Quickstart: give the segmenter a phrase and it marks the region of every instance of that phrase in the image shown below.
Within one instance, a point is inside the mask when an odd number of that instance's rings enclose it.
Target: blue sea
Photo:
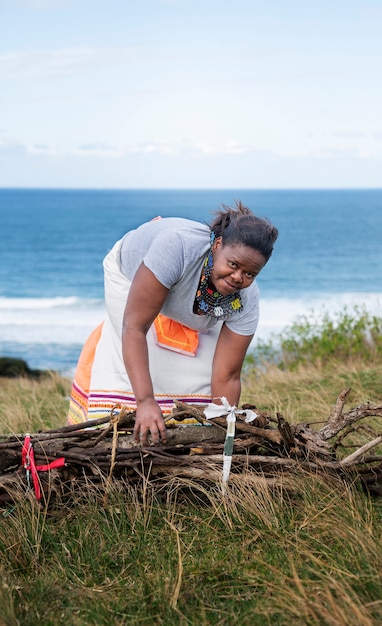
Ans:
[[[286,329],[299,316],[313,311],[335,313],[346,307],[363,306],[373,314],[382,315],[382,190],[290,190],[286,191],[246,190],[125,190],[54,190],[0,189],[0,356],[16,356],[25,359],[31,367],[56,370],[72,376],[83,342],[104,316],[102,259],[113,245],[125,232],[156,216],[181,216],[209,223],[212,214],[222,203],[232,205],[238,198],[257,214],[270,219],[280,230],[273,256],[258,278],[261,295],[261,316],[257,337],[265,339]]]

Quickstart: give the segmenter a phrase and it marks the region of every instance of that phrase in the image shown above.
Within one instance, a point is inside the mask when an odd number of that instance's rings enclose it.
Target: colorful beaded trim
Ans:
[[[219,319],[221,319],[234,312],[239,312],[243,310],[243,305],[239,292],[224,296],[210,286],[209,280],[213,267],[213,259],[212,246],[216,235],[212,231],[211,236],[211,247],[207,256],[204,262],[200,281],[196,295],[196,300],[198,308],[203,314]]]

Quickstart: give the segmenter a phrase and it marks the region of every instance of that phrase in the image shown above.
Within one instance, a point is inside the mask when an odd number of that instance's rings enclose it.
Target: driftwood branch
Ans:
[[[95,484],[106,492],[112,481],[122,480],[134,485],[151,478],[164,482],[174,476],[187,479],[220,482],[222,478],[223,455],[226,432],[226,415],[207,421],[201,407],[176,402],[171,418],[176,420],[176,426],[167,428],[167,445],[141,447],[132,436],[135,414],[124,409],[117,413],[113,411],[110,417],[30,435],[36,464],[39,468],[62,457],[66,465],[46,471],[37,471],[44,499],[48,500],[55,493],[61,496],[71,490]],[[372,435],[371,441],[359,446],[350,454],[340,457],[339,450],[346,450],[345,438],[359,436],[362,427],[355,424],[370,417],[382,417],[382,406],[373,406],[369,403],[360,405],[344,413],[344,407],[351,390],[346,388],[339,396],[324,426],[317,431],[311,428],[313,421],[292,425],[279,412],[273,417],[256,409],[257,417],[254,423],[246,423],[242,413],[237,415],[231,470],[232,481],[245,472],[246,480],[254,482],[262,480],[274,486],[290,472],[306,471],[338,477],[344,480],[357,478],[367,491],[376,495],[382,495],[382,449],[382,437],[366,424],[362,430],[363,437]],[[24,434],[0,436],[0,504],[5,505],[16,498],[33,492],[27,473],[21,462]],[[182,426],[183,419],[195,417],[197,425]],[[242,409],[255,408],[244,404]]]
[[[382,406],[373,406],[369,403],[359,405],[347,413],[343,414],[342,411],[351,389],[349,388],[341,393],[326,425],[319,430],[318,434],[321,439],[325,441],[334,437],[342,430],[360,420],[370,416],[382,416]]]
[[[341,466],[348,466],[364,456],[366,452],[367,452],[378,445],[382,442],[382,436],[378,436],[378,437],[362,446],[357,450],[351,454],[341,461]]]

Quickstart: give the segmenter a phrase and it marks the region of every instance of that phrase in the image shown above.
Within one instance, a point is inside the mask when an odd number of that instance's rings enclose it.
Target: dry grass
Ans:
[[[39,381],[23,378],[12,379],[0,378],[0,433],[5,434],[10,433],[35,432],[65,425],[68,406],[68,397],[70,393],[71,382],[57,374],[53,373]]]
[[[368,401],[378,404],[382,399],[382,363],[377,361],[373,362],[349,361],[347,362],[333,362],[323,367],[320,362],[299,367],[296,371],[282,370],[275,366],[269,366],[266,370],[257,372],[253,371],[245,377],[242,402],[253,402],[262,410],[267,410],[273,415],[277,412],[282,413],[287,420],[293,423],[304,421],[313,422],[327,419],[335,403],[340,392],[349,387],[352,389],[349,399],[349,408]]]
[[[336,484],[308,475],[289,477],[285,484],[275,489],[260,480],[255,484],[245,475],[235,478],[226,498],[222,498],[220,490],[193,482],[174,479],[161,492],[148,482],[141,491],[116,486],[109,494],[108,505],[104,506],[101,494],[77,493],[70,507],[58,505],[50,512],[40,510],[30,502],[23,502],[0,521],[0,569],[4,573],[0,613],[7,624],[133,624],[148,623],[169,624],[276,624],[366,626],[379,624],[382,618],[381,544],[380,515],[371,501],[348,485]]]
[[[218,625],[377,626],[382,620],[382,563],[382,502],[370,499],[352,485],[302,473],[285,475],[274,487],[262,477],[244,473],[232,477],[227,497],[222,497],[221,488],[190,480],[170,479],[165,488],[146,481],[139,490],[122,484],[112,486],[106,502],[101,491],[87,489],[85,493],[73,493],[70,501],[58,502],[48,510],[27,499],[1,512],[0,519],[0,624],[9,626],[102,624]],[[349,408],[365,401],[380,402],[382,398],[382,364],[353,362],[303,368],[291,373],[272,368],[260,374],[247,375],[242,401],[254,402],[263,411],[280,412],[291,422],[326,419],[342,388],[353,387]],[[64,425],[70,382],[54,376],[39,383],[25,380],[0,382],[1,432],[19,432]]]

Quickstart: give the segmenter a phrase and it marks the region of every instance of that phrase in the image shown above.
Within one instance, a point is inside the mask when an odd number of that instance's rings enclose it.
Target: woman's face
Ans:
[[[210,279],[217,291],[223,295],[229,295],[239,290],[249,287],[264,266],[266,261],[262,254],[258,251],[246,246],[238,244],[223,246],[221,236],[215,240],[212,248],[213,254],[213,266]]]

